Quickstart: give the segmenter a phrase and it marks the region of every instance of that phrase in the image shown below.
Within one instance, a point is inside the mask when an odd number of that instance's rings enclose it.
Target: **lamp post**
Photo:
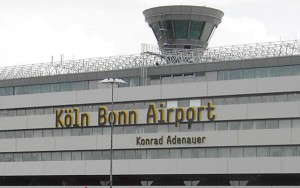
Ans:
[[[111,104],[111,112],[109,117],[111,129],[110,140],[110,188],[112,188],[113,182],[112,172],[113,162],[113,136],[114,118],[114,113],[113,109],[114,105],[114,85],[126,84],[126,82],[124,80],[116,78],[107,78],[102,80],[98,83],[108,84],[111,85],[112,89]]]

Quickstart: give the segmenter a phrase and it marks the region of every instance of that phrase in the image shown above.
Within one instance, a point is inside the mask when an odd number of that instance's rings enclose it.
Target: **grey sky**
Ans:
[[[141,49],[141,43],[147,43],[156,45],[156,40],[151,30],[145,22],[142,11],[155,6],[170,5],[193,5],[213,7],[222,10],[225,14],[222,22],[217,29],[210,43],[210,46],[219,46],[250,43],[265,42],[284,40],[294,40],[300,38],[300,29],[299,14],[300,0],[294,0],[174,0],[115,0],[111,1],[93,0],[0,0],[0,66],[5,66],[35,63],[49,62],[52,55],[55,61],[60,60],[60,54],[64,54],[64,59],[72,59],[126,55],[140,53]]]

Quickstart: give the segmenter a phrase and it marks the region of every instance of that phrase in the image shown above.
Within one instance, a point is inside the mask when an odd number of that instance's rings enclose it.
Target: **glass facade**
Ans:
[[[270,77],[289,76],[296,76],[300,74],[300,65],[295,65],[293,66],[288,66],[272,67],[262,68],[244,69],[228,70],[222,71],[218,71],[218,77],[217,75],[218,80],[229,80],[242,79],[261,78]]]
[[[300,157],[300,146],[295,145],[293,146],[274,146],[230,147],[201,148],[161,149],[140,149],[118,150],[113,150],[113,159],[116,160],[141,159],[145,160],[148,159],[176,159],[180,158],[184,159],[193,158],[235,158],[274,157]],[[91,150],[89,151],[59,151],[51,152],[47,151],[43,152],[9,153],[0,153],[0,162],[19,162],[42,161],[66,161],[89,160],[110,160],[110,150],[99,150],[97,151]]]

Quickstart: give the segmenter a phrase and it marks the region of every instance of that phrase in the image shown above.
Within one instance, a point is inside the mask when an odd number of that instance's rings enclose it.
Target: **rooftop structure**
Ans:
[[[222,11],[215,9],[207,7],[201,6],[185,6],[179,5],[177,6],[165,6],[152,8],[148,9],[143,12],[146,20],[153,31],[158,42],[160,49],[164,52],[165,49],[192,49],[196,48],[200,49],[205,50],[212,35],[219,23],[221,23],[221,20],[224,14]]]
[[[126,69],[142,67],[148,67],[160,65],[160,66],[168,64],[200,63],[219,62],[241,60],[254,59],[268,57],[279,57],[300,55],[300,40],[295,40],[293,41],[286,41],[263,43],[239,45],[227,46],[223,47],[207,48],[204,52],[200,49],[180,49],[167,51],[163,54],[157,47],[150,45],[143,45],[142,53],[134,55],[97,58],[82,59],[62,61],[47,63],[25,65],[5,67],[0,68],[0,80],[26,78],[61,75],[68,74],[74,74],[104,71]]]

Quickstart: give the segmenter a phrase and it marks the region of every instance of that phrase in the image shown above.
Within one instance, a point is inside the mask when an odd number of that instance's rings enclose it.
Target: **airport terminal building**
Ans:
[[[296,187],[300,185],[300,41],[286,41],[213,48],[207,48],[209,40],[222,18],[223,12],[212,8],[192,6],[168,6],[152,8],[144,11],[146,20],[158,40],[159,50],[145,44],[141,54],[103,58],[93,58],[0,68],[0,186],[33,187],[104,187],[109,185],[111,124],[114,124],[113,133],[113,186],[141,187],[153,186],[166,188],[176,186],[184,187],[207,186],[218,188],[230,186],[243,187],[247,186]],[[100,82],[107,78],[118,78],[124,80],[126,84],[110,86]]]

